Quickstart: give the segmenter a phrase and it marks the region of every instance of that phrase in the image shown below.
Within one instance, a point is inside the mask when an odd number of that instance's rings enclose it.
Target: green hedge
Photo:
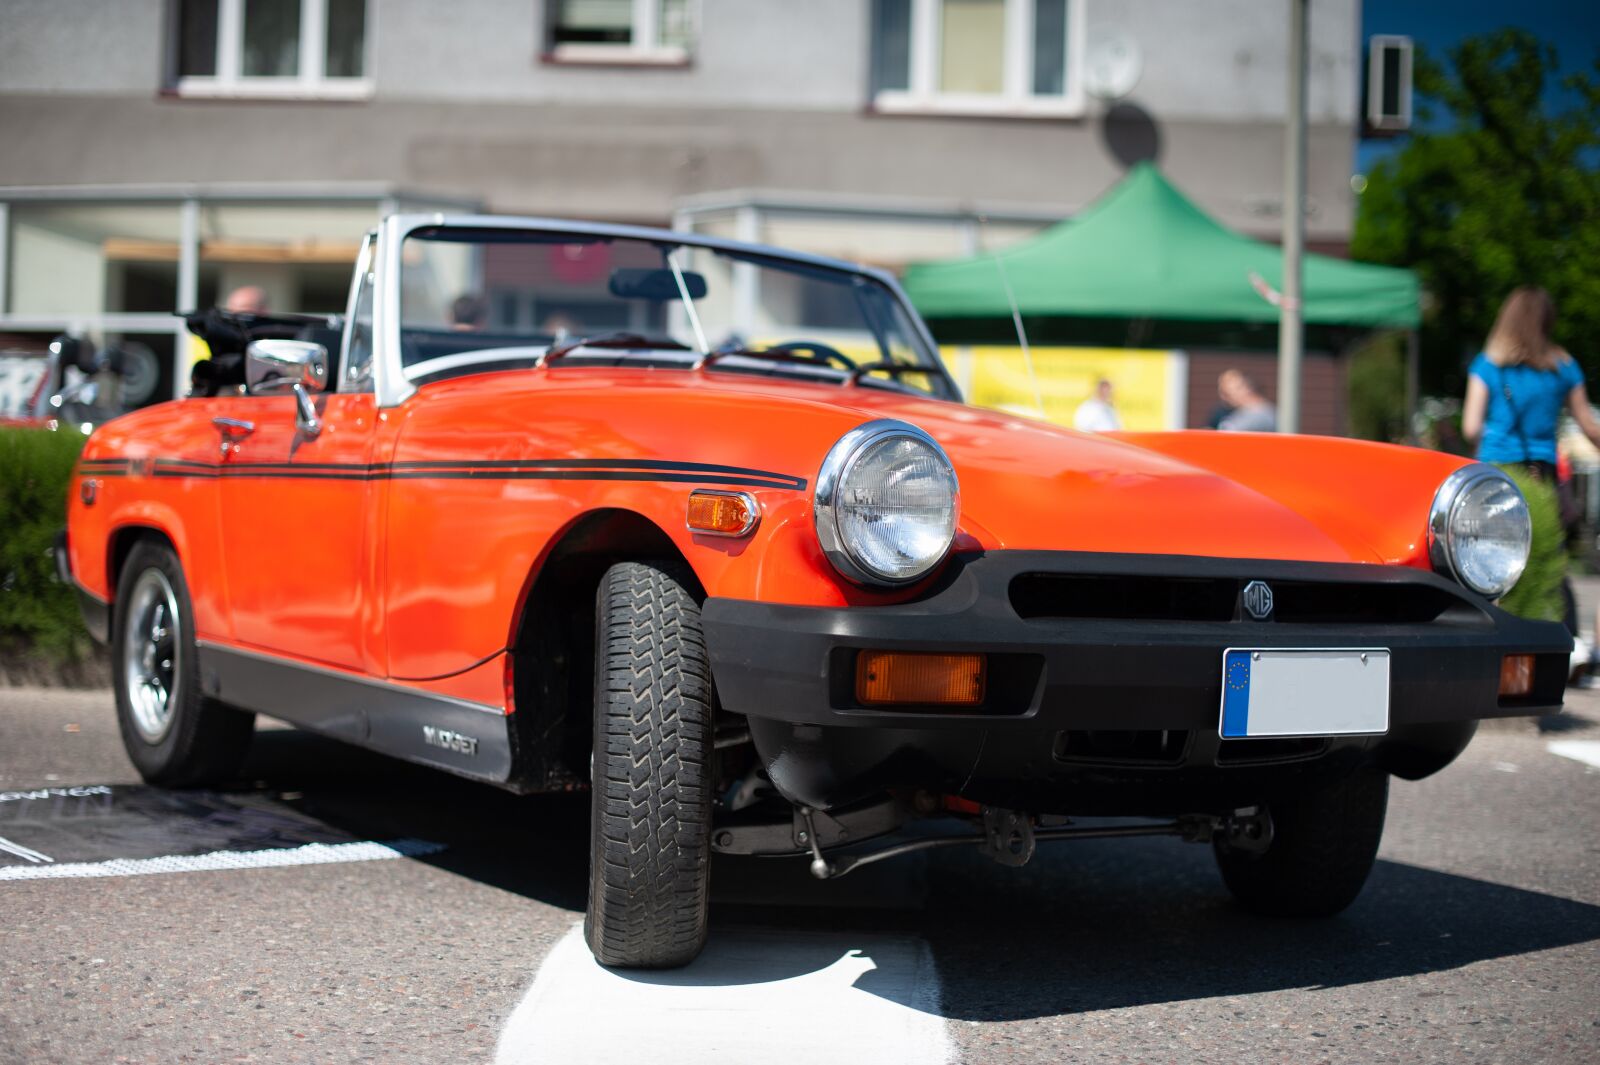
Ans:
[[[1528,503],[1532,528],[1532,547],[1526,568],[1516,585],[1497,604],[1510,613],[1534,620],[1563,621],[1565,610],[1562,588],[1568,569],[1564,531],[1561,524],[1559,501],[1555,487],[1548,481],[1535,478],[1519,465],[1510,464],[1499,467],[1518,485]]]
[[[73,589],[57,580],[50,550],[55,536],[66,524],[66,498],[72,470],[85,439],[78,431],[0,427],[0,654],[9,662],[31,662],[48,667],[78,664],[92,655],[92,646],[82,622]]]

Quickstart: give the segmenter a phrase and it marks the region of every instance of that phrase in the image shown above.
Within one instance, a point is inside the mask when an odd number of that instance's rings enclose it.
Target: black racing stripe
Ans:
[[[805,478],[736,466],[656,460],[565,459],[521,460],[445,460],[406,462],[392,464],[263,462],[218,464],[186,459],[164,459],[94,460],[95,469],[83,471],[98,476],[124,476],[141,469],[158,478],[233,478],[343,480],[404,480],[429,479],[502,480],[601,480],[714,484],[804,491],[808,483]]]
[[[436,472],[447,474],[469,471],[476,475],[491,471],[538,470],[613,470],[716,474],[756,478],[803,490],[807,482],[802,478],[747,467],[659,460],[561,459],[521,460],[435,460],[402,462],[390,464],[265,462],[243,462],[218,464],[176,459],[156,459],[157,470],[193,470],[200,475],[215,472],[230,476],[284,472],[295,473],[331,473],[379,477]]]
[[[123,459],[96,459],[92,460],[81,460],[77,470],[77,475],[81,477],[110,478],[127,476],[131,469],[133,460]]]
[[[216,471],[206,473],[170,470],[157,470],[154,476],[169,479],[234,479],[247,480],[270,479],[295,480],[330,480],[364,482],[381,479],[377,476],[359,473],[316,472],[296,473],[287,471],[235,473]]]
[[[186,478],[217,479],[222,476],[221,471],[213,469],[209,470],[197,468],[175,468],[159,466],[151,472],[151,476],[159,478]]]
[[[800,490],[804,488],[804,482],[795,485],[794,479],[777,480],[708,474],[614,470],[506,470],[502,471],[394,471],[386,477],[392,480],[432,479],[505,480],[563,480],[586,481],[601,480],[715,484]]]
[[[206,472],[157,469],[153,475],[159,478],[320,480],[359,482],[383,480],[534,480],[623,481],[689,483],[784,489],[795,489],[793,482],[710,474],[692,474],[640,471],[599,470],[591,471],[564,470],[434,471],[389,471],[359,472],[273,470],[265,471],[214,471]]]
[[[401,462],[392,464],[392,468],[398,470],[450,468],[464,466],[479,468],[559,468],[584,469],[634,469],[733,474],[804,483],[803,479],[758,469],[728,465],[642,459],[540,459],[536,460],[440,460]]]
[[[357,475],[363,475],[381,470],[382,466],[357,463],[235,462],[220,464],[189,460],[163,459],[157,461],[160,468],[186,471],[193,470],[202,473],[233,473],[285,471],[330,472],[345,472]]]

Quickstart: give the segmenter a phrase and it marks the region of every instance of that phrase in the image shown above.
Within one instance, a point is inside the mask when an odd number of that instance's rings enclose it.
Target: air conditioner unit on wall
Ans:
[[[1413,43],[1411,37],[1396,35],[1373,35],[1368,42],[1365,112],[1365,133],[1370,136],[1391,136],[1410,129],[1412,122],[1413,66]]]

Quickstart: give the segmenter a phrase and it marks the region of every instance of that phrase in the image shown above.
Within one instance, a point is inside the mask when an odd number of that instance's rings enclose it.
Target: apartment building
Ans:
[[[360,234],[386,211],[467,209],[674,224],[895,267],[1014,241],[1079,210],[1136,162],[1153,158],[1172,181],[1228,226],[1271,238],[1280,228],[1288,15],[1285,5],[1257,0],[402,0],[6,0],[0,14],[0,333],[25,339],[68,327],[144,343],[163,367],[151,397],[180,390],[172,312],[212,302],[241,284],[262,286],[276,310],[340,310],[349,263]],[[1311,5],[1307,235],[1314,249],[1343,250],[1354,212],[1350,181],[1359,99],[1359,8],[1354,0],[1317,0]]]

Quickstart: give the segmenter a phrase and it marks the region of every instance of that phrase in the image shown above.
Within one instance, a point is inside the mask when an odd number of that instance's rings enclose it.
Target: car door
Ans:
[[[369,648],[363,618],[368,607],[369,573],[373,540],[370,529],[379,487],[370,470],[379,417],[374,397],[369,391],[345,391],[312,397],[322,426],[313,436],[298,425],[295,395],[242,396],[230,405],[234,439],[220,465],[222,537],[234,635],[239,644],[274,654],[371,673],[380,665]]]

